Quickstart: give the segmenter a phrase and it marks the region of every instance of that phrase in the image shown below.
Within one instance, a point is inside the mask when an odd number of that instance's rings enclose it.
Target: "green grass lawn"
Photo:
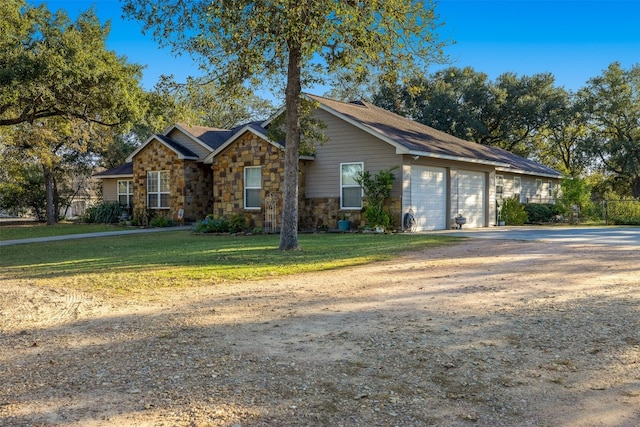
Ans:
[[[311,234],[299,236],[301,251],[282,252],[278,250],[279,235],[247,236],[225,236],[195,235],[187,231],[171,231],[169,232],[106,237],[19,245],[0,248],[0,279],[16,279],[38,284],[70,287],[85,291],[98,291],[133,294],[154,288],[193,286],[215,284],[232,280],[255,280],[263,278],[339,268],[399,257],[408,252],[434,245],[448,244],[460,240],[454,237],[416,234]]]
[[[31,222],[20,225],[0,225],[0,240],[9,240],[31,238],[56,236],[74,234],[123,230],[123,227],[117,225],[101,224],[88,224],[60,223],[55,225],[49,226],[43,223],[35,223]]]

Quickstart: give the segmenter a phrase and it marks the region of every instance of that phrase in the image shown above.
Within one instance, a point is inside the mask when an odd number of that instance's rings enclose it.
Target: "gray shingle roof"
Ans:
[[[230,137],[234,134],[232,130],[209,127],[199,126],[189,126],[179,122],[179,126],[201,141],[213,150],[217,149],[220,146]]]
[[[133,176],[133,163],[125,163],[121,165],[104,171],[93,175],[93,176],[97,177],[112,176]]]
[[[393,143],[413,153],[452,158],[456,158],[462,161],[479,161],[529,173],[550,175],[560,177],[560,173],[552,169],[499,148],[487,146],[464,140],[388,111],[367,102],[360,101],[348,103],[333,100],[313,95],[307,95],[312,99],[320,103],[326,107]]]

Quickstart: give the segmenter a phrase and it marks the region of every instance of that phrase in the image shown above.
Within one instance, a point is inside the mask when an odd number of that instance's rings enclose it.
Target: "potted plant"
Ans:
[[[344,214],[343,213],[338,221],[338,229],[341,231],[346,231],[350,230],[351,226],[351,221],[347,219],[346,215]]]

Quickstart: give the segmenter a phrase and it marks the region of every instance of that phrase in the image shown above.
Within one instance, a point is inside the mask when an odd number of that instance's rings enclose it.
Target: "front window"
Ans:
[[[153,209],[165,209],[169,208],[169,171],[149,171],[147,174],[147,207]]]
[[[362,189],[356,180],[359,174],[363,172],[363,165],[362,161],[357,163],[343,163],[340,165],[341,169],[340,183],[341,191],[341,209],[362,209]]]
[[[519,201],[520,199],[521,192],[522,190],[521,177],[514,177],[514,195]]]
[[[540,179],[536,179],[535,183],[536,187],[536,195],[539,196],[541,195],[542,187],[542,180]]]
[[[121,206],[132,207],[133,189],[133,180],[118,180],[117,183],[117,198],[118,202]]]
[[[261,166],[256,167],[245,167],[244,172],[244,192],[245,198],[244,209],[261,209],[261,199],[262,181]]]
[[[495,182],[496,197],[498,198],[502,198],[503,197],[504,187],[504,179],[502,175],[496,175]]]

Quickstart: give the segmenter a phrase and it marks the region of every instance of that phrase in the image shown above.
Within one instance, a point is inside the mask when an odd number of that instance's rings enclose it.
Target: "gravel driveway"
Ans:
[[[106,298],[48,286],[46,282],[4,280],[0,285],[0,426],[427,426],[640,426],[640,271],[638,247],[624,246],[470,239],[464,243],[410,253],[400,259],[353,268],[253,282],[159,291],[134,298]]]

